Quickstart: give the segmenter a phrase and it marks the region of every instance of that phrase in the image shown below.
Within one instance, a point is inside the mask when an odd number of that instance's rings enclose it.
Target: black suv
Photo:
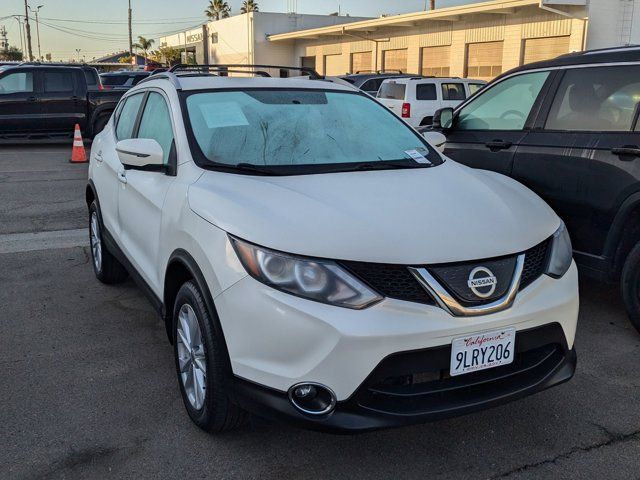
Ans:
[[[447,136],[445,155],[469,166],[496,171],[517,179],[543,197],[566,222],[573,241],[574,255],[583,273],[605,281],[620,282],[625,304],[632,323],[640,332],[640,123],[640,47],[624,47],[568,54],[552,60],[525,65],[505,73],[456,109],[440,109],[434,117],[434,127]],[[521,223],[526,229],[526,217]]]

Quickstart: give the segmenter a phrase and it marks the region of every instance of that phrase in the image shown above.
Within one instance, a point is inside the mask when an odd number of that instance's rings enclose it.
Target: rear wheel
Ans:
[[[102,115],[95,121],[94,125],[93,134],[94,137],[102,131],[106,126],[109,120],[110,116],[108,115]]]
[[[108,250],[105,246],[103,239],[101,218],[98,209],[97,204],[94,200],[90,205],[89,214],[89,230],[91,253],[92,263],[96,277],[102,282],[108,284],[113,284],[122,282],[127,278],[128,274],[126,270]]]
[[[627,313],[631,322],[640,334],[640,241],[632,249],[624,263],[621,280],[621,289]]]
[[[192,421],[203,430],[214,433],[232,430],[242,425],[249,416],[228,397],[228,378],[225,372],[226,359],[222,343],[214,331],[212,319],[199,289],[194,281],[187,281],[178,292],[173,310],[174,356],[180,389],[185,407]]]

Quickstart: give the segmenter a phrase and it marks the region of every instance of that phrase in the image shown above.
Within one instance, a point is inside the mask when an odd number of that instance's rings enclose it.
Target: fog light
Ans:
[[[300,411],[306,414],[315,415],[323,415],[332,411],[336,404],[336,397],[332,390],[323,385],[315,383],[308,382],[292,386],[289,390],[289,398],[292,404]]]

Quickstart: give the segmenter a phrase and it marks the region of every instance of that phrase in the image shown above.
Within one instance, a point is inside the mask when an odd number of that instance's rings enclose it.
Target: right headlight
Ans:
[[[255,279],[278,290],[319,302],[352,309],[362,309],[381,301],[382,297],[361,281],[332,261],[297,256],[275,251],[246,242],[230,236],[230,240],[245,270]]]
[[[572,247],[570,237],[563,221],[560,226],[553,236],[549,261],[546,273],[553,278],[560,278],[567,272],[571,265],[572,259]]]

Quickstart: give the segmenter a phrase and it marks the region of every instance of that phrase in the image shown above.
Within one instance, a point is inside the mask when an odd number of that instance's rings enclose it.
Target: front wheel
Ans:
[[[174,355],[180,389],[184,405],[192,421],[199,427],[208,432],[217,433],[232,430],[242,425],[248,415],[230,399],[228,393],[228,379],[225,370],[226,360],[222,342],[215,333],[210,315],[201,292],[195,282],[189,280],[180,289],[177,295],[173,312]]]
[[[621,287],[623,298],[627,313],[631,322],[640,334],[640,241],[632,249],[627,258],[623,267],[621,281]]]

